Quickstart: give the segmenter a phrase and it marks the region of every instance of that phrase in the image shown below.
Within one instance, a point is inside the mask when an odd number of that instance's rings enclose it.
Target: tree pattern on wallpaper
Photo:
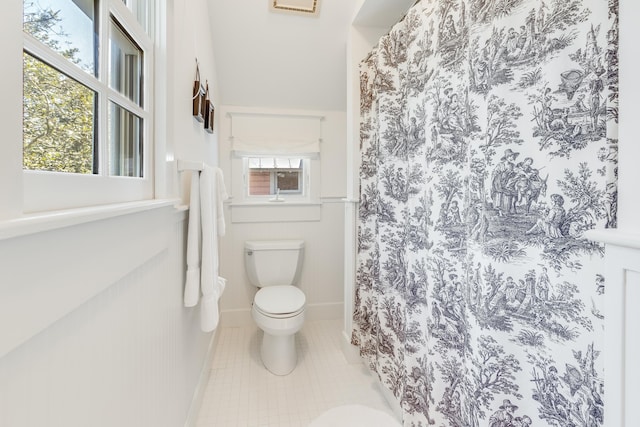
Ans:
[[[357,280],[352,341],[402,407],[406,426],[514,427],[519,426],[595,427],[603,424],[602,328],[602,247],[583,238],[583,231],[597,227],[616,227],[617,198],[618,5],[616,0],[421,0],[381,40],[361,66],[361,153]]]

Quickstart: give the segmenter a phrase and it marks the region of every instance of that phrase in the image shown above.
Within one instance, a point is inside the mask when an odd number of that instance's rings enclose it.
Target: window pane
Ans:
[[[251,196],[274,195],[278,192],[286,194],[303,194],[302,182],[303,176],[302,171],[303,159],[297,158],[254,157],[248,159],[249,172],[248,193]]]
[[[283,192],[300,192],[300,171],[277,171],[276,174],[276,188]]]
[[[271,189],[271,172],[268,170],[250,170],[249,177],[249,195],[254,196],[267,195],[272,194]]]
[[[96,11],[96,2],[92,0],[23,0],[23,26],[24,30],[89,73],[97,75],[96,52],[97,30],[95,23]]]
[[[143,122],[141,118],[112,102],[110,103],[109,126],[109,143],[110,174],[116,176],[143,177],[143,172],[142,164],[143,153],[142,126]]]
[[[97,96],[95,92],[25,52],[23,56],[24,81],[23,110],[23,165],[24,169],[91,174],[97,172],[97,158],[94,162],[94,121]]]
[[[110,86],[142,107],[142,63],[143,56],[142,51],[137,45],[120,27],[116,22],[112,20],[110,26]]]

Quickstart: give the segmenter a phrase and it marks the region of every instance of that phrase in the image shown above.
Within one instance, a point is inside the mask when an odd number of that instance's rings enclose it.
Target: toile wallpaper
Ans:
[[[402,405],[404,426],[516,427],[525,426],[592,427],[603,425],[603,247],[582,237],[584,230],[616,226],[617,183],[617,81],[618,5],[616,0],[423,0],[416,3],[361,64],[361,154],[356,293],[352,342],[359,347],[362,357]]]

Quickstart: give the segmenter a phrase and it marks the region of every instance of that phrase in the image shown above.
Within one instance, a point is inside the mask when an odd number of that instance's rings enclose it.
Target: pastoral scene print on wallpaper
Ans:
[[[402,406],[404,426],[503,427],[537,426],[592,427],[603,426],[603,246],[583,238],[585,230],[616,226],[617,193],[618,5],[616,0],[423,0],[416,3],[361,64],[360,194],[353,343],[359,347],[362,357]]]

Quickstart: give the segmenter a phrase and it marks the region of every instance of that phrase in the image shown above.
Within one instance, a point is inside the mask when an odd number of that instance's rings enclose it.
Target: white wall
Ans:
[[[17,332],[37,332],[0,359],[0,426],[14,427],[33,426],[180,426],[184,424],[209,346],[210,335],[199,332],[198,310],[184,310],[181,306],[185,215],[170,206],[166,208],[0,241],[0,298],[12,308],[3,307],[2,321],[4,326]],[[38,324],[41,319],[50,320],[47,325]],[[87,293],[97,287],[97,294]]]
[[[110,216],[100,207],[41,218],[34,223],[45,224],[43,231],[22,213],[21,165],[1,159],[18,159],[21,148],[22,17],[20,1],[0,2],[3,24],[0,28],[4,59],[0,84],[3,95],[0,118],[4,136],[0,149],[0,367],[0,427],[83,426],[106,427],[181,426],[198,410],[190,406],[206,373],[213,335],[199,331],[199,308],[185,309],[182,305],[186,211],[170,204]],[[167,0],[164,18],[169,32],[159,42],[156,53],[161,62],[156,77],[161,83],[154,96],[158,99],[155,161],[157,170],[156,197],[188,197],[178,183],[189,178],[177,175],[174,159],[183,158],[217,164],[217,133],[207,134],[191,116],[191,93],[197,56],[202,76],[209,79],[215,104],[217,83],[208,19],[206,0]]]
[[[169,137],[167,143],[166,157],[167,161],[178,159],[202,161],[212,165],[218,165],[218,141],[220,117],[219,111],[216,111],[214,134],[203,132],[203,124],[195,120],[190,113],[192,109],[192,92],[196,69],[196,59],[198,60],[201,80],[203,85],[208,79],[211,99],[214,105],[218,108],[218,83],[215,60],[208,16],[209,2],[205,0],[173,0],[170,23],[171,38],[168,42],[173,55],[167,61],[168,81],[173,83],[173,90],[169,95],[166,105],[169,116],[167,121]],[[188,192],[189,174],[185,173],[180,180],[178,191],[184,201],[188,201]]]
[[[620,47],[619,51],[620,61],[620,89],[619,144],[619,192],[618,229],[636,233],[640,231],[640,168],[638,164],[640,157],[640,141],[637,124],[640,107],[638,101],[640,97],[640,82],[637,77],[640,70],[640,60],[637,55],[640,32],[638,28],[638,19],[640,19],[640,3],[635,0],[620,0]]]
[[[323,116],[320,162],[320,221],[256,222],[244,223],[232,222],[231,209],[266,209],[257,207],[234,208],[232,198],[225,208],[225,216],[227,224],[227,235],[221,239],[220,271],[223,276],[229,279],[229,283],[221,299],[222,318],[225,325],[241,325],[251,322],[250,309],[256,288],[250,285],[245,272],[243,253],[244,241],[249,240],[299,239],[305,240],[305,256],[300,286],[307,298],[307,319],[341,318],[343,308],[343,277],[344,255],[343,247],[344,221],[343,217],[346,182],[346,116],[344,112],[333,111],[280,110],[257,108],[224,106],[221,110],[220,135],[220,165],[228,182],[232,177],[230,152],[231,118],[227,112],[240,112],[248,114],[301,115],[312,115]],[[285,203],[277,209],[297,209]]]

